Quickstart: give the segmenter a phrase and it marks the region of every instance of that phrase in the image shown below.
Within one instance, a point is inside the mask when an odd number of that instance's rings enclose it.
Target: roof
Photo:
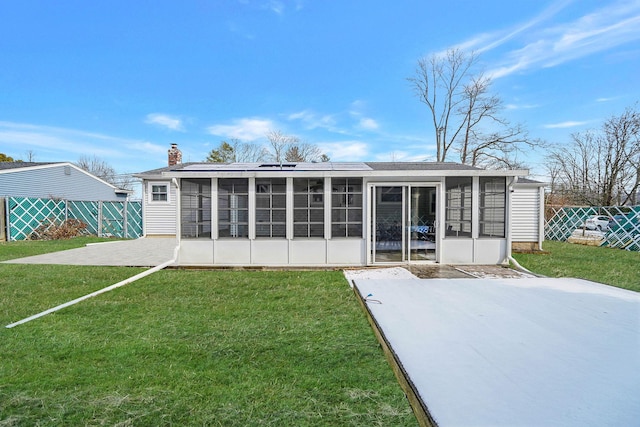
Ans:
[[[484,169],[472,166],[453,162],[367,162],[366,164],[374,170],[379,170],[383,171],[388,170],[482,170]]]
[[[292,162],[276,163],[272,162],[252,163],[237,162],[231,163],[189,162],[142,172],[133,175],[141,178],[168,174],[174,172],[178,173],[183,172],[254,172],[277,171],[349,171],[353,172],[362,171],[469,171],[483,171],[484,169],[464,164],[449,162],[338,162],[298,163]]]
[[[519,177],[517,182],[514,184],[517,185],[538,186],[539,187],[545,186],[548,184],[547,183],[523,177]]]
[[[115,193],[130,194],[134,192],[133,190],[121,189],[99,177],[85,170],[70,162],[27,162],[17,161],[15,162],[0,162],[0,173],[5,173],[20,172],[25,169],[42,169],[52,167],[56,167],[69,166],[108,186],[113,188]]]
[[[28,162],[16,161],[14,162],[0,162],[0,170],[4,170],[24,168],[38,166],[42,166],[59,164],[63,164],[65,162]]]

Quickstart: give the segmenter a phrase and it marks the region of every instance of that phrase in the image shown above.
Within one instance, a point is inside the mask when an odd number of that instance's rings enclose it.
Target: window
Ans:
[[[168,202],[169,186],[167,183],[150,183],[150,201],[155,202]]]
[[[286,237],[286,178],[276,178],[270,179],[256,179],[256,237]]]
[[[386,203],[393,204],[402,203],[403,197],[403,190],[401,186],[395,186],[391,187],[382,187],[378,193],[378,203]]]
[[[446,226],[445,235],[449,237],[471,237],[472,221],[472,177],[453,177],[446,180],[445,228]]]
[[[240,178],[230,178],[228,179],[218,179],[218,232],[219,237],[248,238],[248,179]]]
[[[294,237],[324,237],[324,180],[313,178],[309,179],[305,178],[297,178],[293,180],[294,190]]]
[[[196,238],[211,237],[211,222],[212,216],[211,193],[211,179],[181,179],[181,234],[183,238]]]
[[[333,178],[331,182],[332,188],[332,237],[355,237],[362,238],[362,204],[363,198],[361,178]]]
[[[480,183],[479,204],[479,237],[505,237],[505,230],[506,188],[506,179],[501,177],[481,177],[479,183]]]

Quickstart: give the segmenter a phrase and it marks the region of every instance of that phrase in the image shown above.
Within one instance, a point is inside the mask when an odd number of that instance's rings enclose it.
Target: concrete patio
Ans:
[[[27,264],[52,264],[75,265],[118,266],[145,267],[152,267],[173,259],[177,242],[175,238],[141,238],[133,240],[120,240],[109,242],[90,244],[84,247],[6,261],[4,263]]]
[[[352,282],[392,363],[412,403],[423,425],[454,426],[565,426],[637,425],[640,415],[640,294],[579,279],[520,278],[430,279],[370,279],[356,277]]]

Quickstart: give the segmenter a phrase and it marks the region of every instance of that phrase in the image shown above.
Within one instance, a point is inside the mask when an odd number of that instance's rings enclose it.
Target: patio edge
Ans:
[[[418,422],[421,427],[438,427],[438,425],[433,417],[432,417],[405,369],[396,353],[394,352],[387,339],[368,307],[359,290],[356,283],[352,279],[352,289],[358,301],[363,309],[377,339],[383,350],[385,357],[390,365],[397,379],[400,386],[403,391]]]

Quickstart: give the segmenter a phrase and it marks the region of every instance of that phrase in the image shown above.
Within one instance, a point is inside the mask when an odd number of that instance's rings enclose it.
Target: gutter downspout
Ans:
[[[172,184],[176,187],[176,211],[175,215],[176,227],[176,239],[178,243],[178,247],[180,246],[181,226],[180,216],[181,208],[181,198],[179,182],[175,177],[171,179]]]
[[[514,191],[515,191],[513,187],[518,181],[518,176],[514,176],[512,180],[507,187],[508,191],[507,210],[507,217],[506,242],[507,246],[506,251],[506,259],[502,262],[507,263],[511,259],[512,249],[512,195]]]
[[[511,262],[516,268],[516,269],[528,274],[532,275],[536,277],[547,277],[542,275],[534,273],[520,265],[517,260],[515,260],[510,254],[507,261]]]

